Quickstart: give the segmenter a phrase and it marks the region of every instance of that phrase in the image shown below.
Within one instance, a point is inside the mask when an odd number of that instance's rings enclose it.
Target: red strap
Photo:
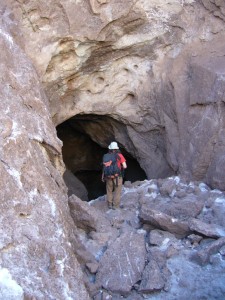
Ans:
[[[107,167],[109,167],[112,163],[112,161],[108,161],[110,162],[106,162],[103,164]]]

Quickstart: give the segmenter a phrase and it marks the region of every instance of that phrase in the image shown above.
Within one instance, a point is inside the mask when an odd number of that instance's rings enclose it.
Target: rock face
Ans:
[[[224,273],[225,261],[224,251],[225,239],[224,222],[220,217],[224,216],[225,194],[217,190],[212,190],[207,186],[198,182],[187,182],[178,177],[172,177],[164,180],[153,180],[130,184],[126,182],[122,192],[121,203],[121,208],[116,210],[108,209],[105,197],[101,197],[88,203],[84,202],[73,196],[70,201],[73,203],[71,211],[75,224],[79,224],[80,232],[79,247],[84,249],[82,265],[86,275],[87,286],[93,299],[127,299],[131,300],[150,299],[156,300],[161,299],[223,299],[225,291],[225,277]],[[174,186],[171,194],[161,194],[169,185]],[[175,210],[182,204],[186,209],[182,213]],[[193,198],[198,209],[193,212]],[[149,215],[145,211],[150,211]]]
[[[7,1],[17,19],[25,40],[25,48],[36,68],[49,100],[51,115],[56,125],[74,116],[91,114],[111,117],[111,123],[90,123],[85,129],[92,139],[102,146],[107,147],[104,131],[118,141],[140,164],[149,178],[164,178],[169,175],[178,173],[195,180],[202,180],[210,185],[221,189],[225,189],[224,164],[224,107],[224,40],[224,1],[198,1],[190,0],[150,1],[146,0],[102,1],[95,0],[77,1],[56,0],[44,1]]]
[[[25,54],[21,43],[18,29],[15,24],[11,12],[2,6],[1,1],[0,10],[0,41],[1,57],[0,72],[1,76],[0,87],[0,109],[1,113],[0,142],[1,153],[0,164],[1,182],[0,180],[1,200],[0,236],[0,299],[89,299],[89,296],[83,284],[82,272],[74,254],[72,242],[74,224],[70,216],[66,193],[66,188],[62,178],[64,168],[61,155],[61,142],[57,139],[55,129],[50,116],[48,102],[37,75],[30,61]]]
[[[68,204],[67,190],[62,177],[65,171],[61,153],[62,143],[57,139],[55,126],[72,117],[92,115],[103,116],[101,122],[91,122],[86,125],[79,124],[80,128],[102,147],[107,147],[107,135],[116,140],[133,157],[137,159],[149,178],[164,178],[171,174],[179,173],[186,178],[204,181],[212,187],[225,189],[224,82],[225,62],[224,1],[164,0],[89,0],[83,1],[45,0],[2,0],[0,4],[0,45],[1,53],[0,76],[1,113],[0,132],[1,211],[0,226],[0,299],[89,299],[89,292],[95,299],[126,296],[130,299],[143,299],[146,293],[161,291],[150,299],[200,298],[221,299],[224,295],[224,195],[205,186],[177,182],[178,178],[140,183],[125,189],[123,194],[124,210],[120,212],[108,211],[104,201],[100,200],[91,204],[102,211],[101,225],[95,215],[96,211],[87,208],[88,203],[79,206],[79,199],[70,198],[70,210]],[[156,230],[157,238],[153,236],[151,230]],[[132,246],[134,238],[139,242]],[[114,279],[114,272],[120,275]],[[81,189],[81,194],[85,196],[85,191]],[[82,269],[86,275],[84,279]]]

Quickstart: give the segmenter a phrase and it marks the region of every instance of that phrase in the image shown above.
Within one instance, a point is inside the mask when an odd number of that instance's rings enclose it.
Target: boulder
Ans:
[[[224,247],[225,243],[225,239],[224,237],[212,242],[208,245],[203,248],[192,255],[192,259],[201,265],[205,265],[208,263],[209,263],[211,255],[213,255],[219,252],[222,247]]]
[[[190,232],[190,230],[187,222],[178,219],[156,210],[151,209],[144,207],[142,207],[140,213],[140,217],[143,223],[149,223],[154,226],[161,229],[168,231],[175,234],[179,236],[187,236]]]
[[[111,291],[124,295],[128,294],[131,290],[134,284],[141,279],[145,264],[146,251],[145,246],[145,232],[140,230],[141,231],[126,233],[121,234],[119,238],[115,240],[106,251],[101,259],[99,263],[99,268],[96,277],[96,282],[100,284],[104,288]]]
[[[156,261],[152,260],[151,260],[145,268],[143,273],[142,280],[140,286],[139,291],[145,294],[148,293],[149,293],[163,289],[163,288],[165,284],[165,280],[161,271]]]
[[[69,202],[70,212],[74,222],[77,227],[85,230],[85,232],[96,231],[96,230],[101,231],[106,229],[104,228],[110,227],[110,222],[105,218],[103,214],[96,209],[90,206],[88,202],[85,202],[80,199],[74,195],[73,195],[69,197]]]
[[[222,227],[216,224],[208,224],[197,219],[191,218],[190,220],[189,218],[188,224],[191,231],[197,232],[204,235],[208,237],[215,238],[225,237],[225,229]]]

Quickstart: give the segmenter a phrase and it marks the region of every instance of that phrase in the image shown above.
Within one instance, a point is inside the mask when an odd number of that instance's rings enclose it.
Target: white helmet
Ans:
[[[113,150],[118,150],[119,148],[117,142],[111,142],[111,143],[108,147],[108,149]]]

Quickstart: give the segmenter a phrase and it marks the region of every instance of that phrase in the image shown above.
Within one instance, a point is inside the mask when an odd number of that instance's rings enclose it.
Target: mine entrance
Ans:
[[[115,133],[119,130],[123,131],[123,134],[127,134],[124,125],[113,119],[111,117],[95,115],[78,115],[57,126],[57,132],[58,136],[63,142],[62,155],[63,153],[63,159],[67,169],[64,178],[69,190],[69,194],[75,194],[84,200],[89,201],[105,194],[105,184],[101,181],[102,165],[102,157],[107,151],[107,147],[112,141],[116,140]],[[122,153],[126,158],[128,167],[125,173],[124,180],[134,182],[138,180],[143,180],[147,178],[145,173],[135,158],[133,158],[131,154],[126,151],[125,147],[118,143]],[[85,189],[87,192],[85,195]]]

